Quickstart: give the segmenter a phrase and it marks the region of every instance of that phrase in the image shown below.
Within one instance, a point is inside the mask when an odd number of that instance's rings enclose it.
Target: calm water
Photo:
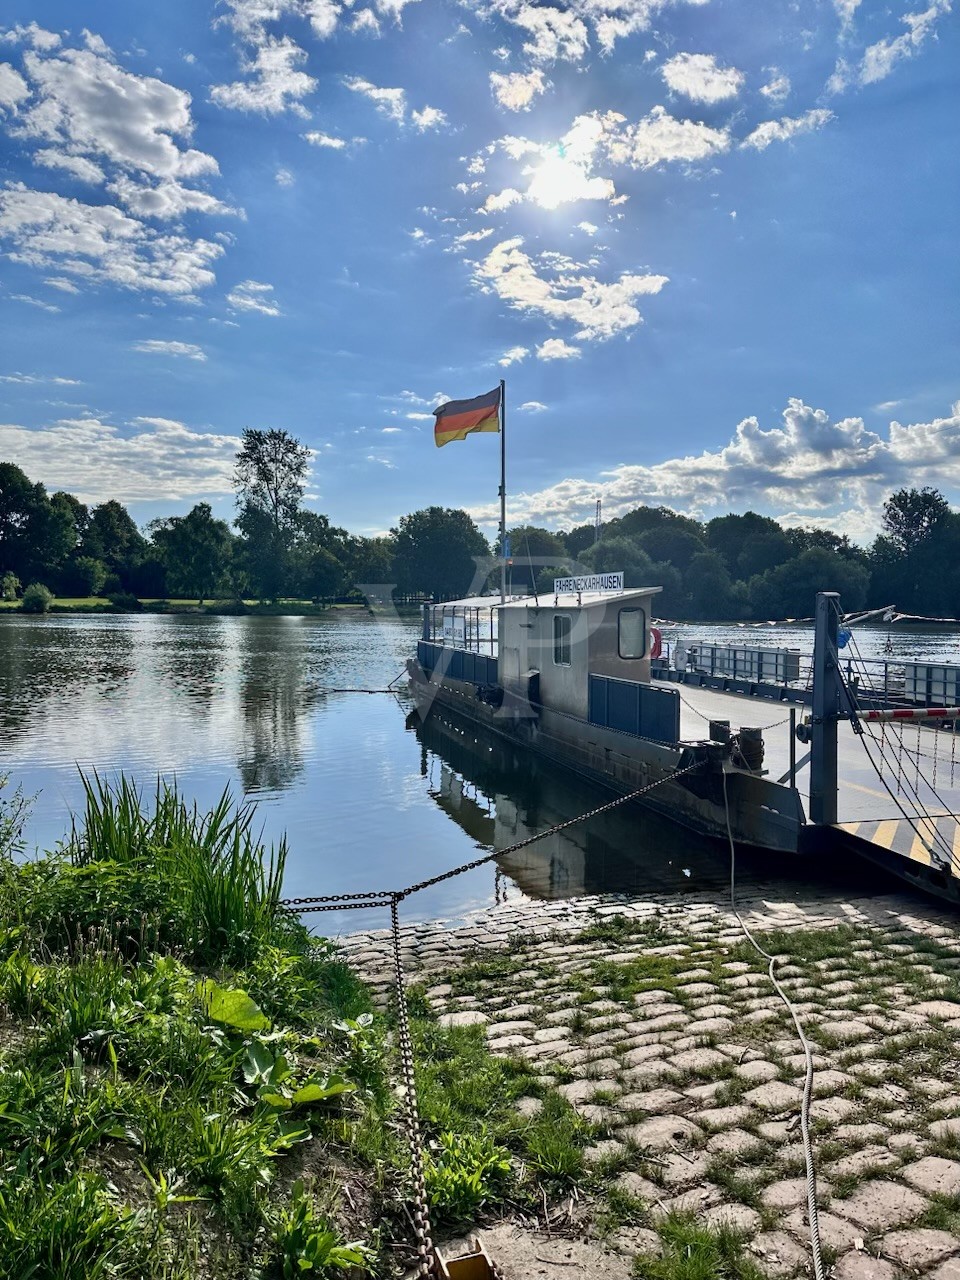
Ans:
[[[409,706],[402,697],[329,692],[341,688],[382,688],[398,675],[419,634],[417,621],[377,620],[359,612],[330,619],[129,616],[0,618],[0,768],[38,797],[27,832],[30,847],[49,848],[63,835],[83,796],[77,768],[128,772],[149,788],[159,774],[176,779],[183,793],[206,806],[227,786],[256,802],[268,841],[286,833],[291,846],[285,889],[290,896],[401,887],[515,841],[602,802],[603,794],[526,756],[475,738],[472,729],[441,719],[424,727],[408,719]],[[487,867],[420,894],[404,908],[408,918],[450,917],[492,900],[496,893],[558,896],[581,892],[718,888],[727,876],[723,850],[636,810],[623,810],[504,861],[502,881]],[[684,644],[704,640],[811,648],[810,628],[690,627],[680,629]],[[894,630],[892,643],[899,652],[960,661],[960,635]],[[372,913],[315,917],[323,929],[382,925]],[[882,656],[888,629],[860,631],[861,652]],[[743,866],[744,877],[771,879],[763,868]],[[776,890],[790,893],[801,881],[779,879]]]

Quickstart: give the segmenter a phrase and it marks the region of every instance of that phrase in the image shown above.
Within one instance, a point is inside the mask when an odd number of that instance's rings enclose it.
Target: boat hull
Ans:
[[[529,706],[503,704],[497,708],[479,700],[475,685],[448,679],[438,680],[411,676],[410,687],[420,717],[426,719],[436,704],[516,746],[520,746],[621,796],[652,785],[640,803],[674,822],[708,837],[727,839],[727,807],[724,796],[723,766],[706,766],[676,780],[672,775],[708,750],[708,744],[664,744],[603,728],[539,707],[533,715]],[[726,771],[726,794],[733,837],[738,842],[781,854],[795,855],[799,849],[804,817],[800,795],[795,789],[740,770]]]

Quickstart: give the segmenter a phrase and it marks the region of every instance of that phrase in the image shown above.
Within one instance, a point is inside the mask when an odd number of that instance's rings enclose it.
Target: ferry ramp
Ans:
[[[918,723],[900,726],[867,724],[863,740],[845,718],[838,724],[838,820],[833,832],[838,843],[930,889],[960,899],[960,824],[954,816],[960,814],[960,734]],[[681,737],[685,740],[707,739],[709,720],[728,720],[734,733],[741,727],[762,728],[765,748],[764,769],[773,781],[787,778],[791,760],[791,705],[798,723],[810,707],[686,684],[675,684],[681,698]],[[795,778],[807,813],[809,809],[809,765],[801,765]],[[799,767],[810,748],[795,740],[795,757]]]

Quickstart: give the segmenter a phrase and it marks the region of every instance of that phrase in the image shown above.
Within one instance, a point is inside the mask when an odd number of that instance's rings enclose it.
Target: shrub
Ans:
[[[108,598],[111,606],[118,611],[129,612],[140,611],[142,607],[138,598],[131,593],[122,591],[117,591],[109,594]]]
[[[22,601],[22,611],[29,613],[46,613],[54,599],[54,595],[45,585],[38,583],[32,583],[24,590]]]
[[[10,602],[14,601],[18,598],[21,588],[21,584],[16,575],[8,571],[3,574],[0,578],[0,599]]]

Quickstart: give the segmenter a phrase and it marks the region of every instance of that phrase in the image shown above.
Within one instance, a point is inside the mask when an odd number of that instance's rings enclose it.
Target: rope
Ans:
[[[726,828],[730,852],[730,889],[732,910],[746,937],[760,956],[769,961],[768,976],[777,993],[790,1013],[806,1058],[806,1074],[800,1114],[807,1182],[807,1204],[812,1256],[815,1280],[824,1280],[817,1201],[816,1174],[810,1128],[810,1109],[812,1097],[814,1070],[812,1047],[805,1035],[797,1011],[775,975],[776,958],[765,951],[755,939],[739,912],[736,900],[735,865],[735,844],[733,839],[727,790],[727,775],[724,770],[723,782]]]
[[[390,906],[397,1007],[397,1036],[403,1080],[403,1121],[409,1147],[414,1206],[412,1218],[416,1243],[418,1278],[432,1275],[436,1253],[432,1238],[423,1167],[423,1145],[416,1091],[415,1065],[402,959],[399,904],[413,894],[476,868],[584,821],[629,803],[657,787],[702,767],[704,761],[696,761],[683,769],[675,771],[645,786],[518,842],[506,849],[497,851],[398,891],[384,890],[280,900],[280,906],[296,913]],[[503,1280],[499,1269],[493,1263],[494,1280]]]
[[[678,696],[682,704],[685,706],[699,718],[707,722],[711,721],[714,717],[702,712],[690,702],[677,690]],[[763,726],[758,726],[759,732],[765,732],[782,726],[790,721],[790,715],[776,722]]]

